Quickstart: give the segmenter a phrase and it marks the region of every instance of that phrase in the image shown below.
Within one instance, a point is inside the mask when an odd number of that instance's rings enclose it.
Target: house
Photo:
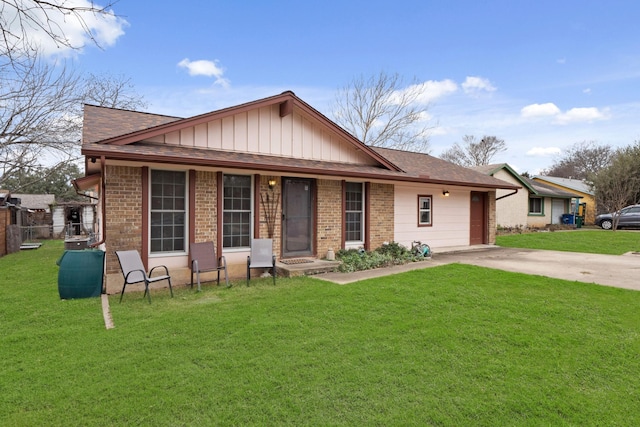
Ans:
[[[543,228],[550,224],[562,224],[563,215],[574,212],[573,208],[578,203],[581,196],[577,193],[567,191],[521,176],[505,163],[474,167],[473,169],[510,183],[514,185],[520,185],[524,190],[517,192],[500,189],[496,190],[496,223],[498,227],[510,227]]]
[[[574,205],[570,208],[572,213],[576,213],[584,218],[584,224],[594,224],[597,210],[595,194],[589,185],[585,181],[576,179],[565,178],[545,176],[534,176],[533,180],[559,189],[574,193],[579,195],[581,199],[579,205]]]
[[[53,235],[57,237],[63,237],[68,238],[74,236],[88,235],[95,232],[95,210],[97,200],[93,199],[88,199],[88,201],[76,201],[58,202],[54,208],[52,213],[53,231]]]
[[[97,222],[101,227],[96,244],[106,251],[107,291],[119,290],[122,280],[115,250],[138,249],[147,268],[165,264],[179,283],[188,281],[189,242],[213,241],[218,252],[226,257],[231,277],[244,277],[250,239],[271,237],[277,259],[324,258],[329,249],[358,248],[373,249],[393,240],[409,247],[414,240],[426,242],[433,248],[495,243],[495,195],[497,189],[516,190],[518,186],[450,163],[429,155],[366,146],[291,92],[192,117],[181,118],[85,105],[82,153],[85,157],[86,176],[74,182],[79,191],[91,189],[98,195]]]
[[[27,241],[37,239],[47,239],[51,238],[52,226],[52,209],[55,204],[55,195],[51,194],[26,194],[12,193],[11,196],[16,206],[20,208],[16,223],[20,227],[22,236],[22,241]]]

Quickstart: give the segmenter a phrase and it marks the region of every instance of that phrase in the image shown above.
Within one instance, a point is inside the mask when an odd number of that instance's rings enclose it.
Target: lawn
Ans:
[[[172,300],[166,291],[154,291],[152,305],[133,292],[120,304],[111,296],[111,307],[116,329],[105,330],[99,298],[63,301],[58,298],[56,259],[62,254],[62,242],[47,242],[42,248],[0,258],[3,279],[0,288],[0,361],[0,426],[57,425],[61,426],[166,425],[488,425],[638,425],[640,421],[640,329],[638,292],[460,265],[441,266],[340,286],[310,278],[279,279],[276,287],[268,280],[256,280],[249,289],[240,282],[230,289],[206,285],[201,293],[178,287]]]
[[[611,230],[580,230],[549,232],[539,232],[496,236],[496,244],[500,246],[563,251],[620,255],[629,252],[635,252],[640,251],[640,231],[622,230],[612,231]]]

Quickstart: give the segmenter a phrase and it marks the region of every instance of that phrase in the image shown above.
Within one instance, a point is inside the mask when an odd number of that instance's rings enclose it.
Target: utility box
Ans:
[[[64,243],[65,249],[66,250],[83,250],[88,248],[88,243],[89,239],[87,238],[80,238],[76,239],[66,239]]]

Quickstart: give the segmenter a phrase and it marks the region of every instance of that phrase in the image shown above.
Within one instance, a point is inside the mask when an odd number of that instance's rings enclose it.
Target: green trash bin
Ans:
[[[583,218],[579,216],[577,216],[575,217],[576,223],[576,228],[581,228],[583,224]]]
[[[99,297],[102,291],[103,283],[105,251],[100,250],[66,250],[62,256],[56,263],[59,267],[58,282],[58,287],[60,298],[65,299]]]

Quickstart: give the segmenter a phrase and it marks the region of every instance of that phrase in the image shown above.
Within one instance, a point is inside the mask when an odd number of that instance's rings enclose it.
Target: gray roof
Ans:
[[[546,197],[557,198],[582,198],[579,194],[574,193],[561,189],[545,183],[528,178],[525,178],[534,189],[537,195]]]
[[[545,181],[554,184],[559,185],[568,189],[581,192],[586,194],[593,195],[594,194],[590,187],[586,182],[582,180],[566,178],[546,176],[534,176],[535,180]]]
[[[11,196],[14,198],[20,199],[20,207],[28,209],[50,211],[50,206],[55,204],[55,195],[51,194],[21,194],[13,193]]]

